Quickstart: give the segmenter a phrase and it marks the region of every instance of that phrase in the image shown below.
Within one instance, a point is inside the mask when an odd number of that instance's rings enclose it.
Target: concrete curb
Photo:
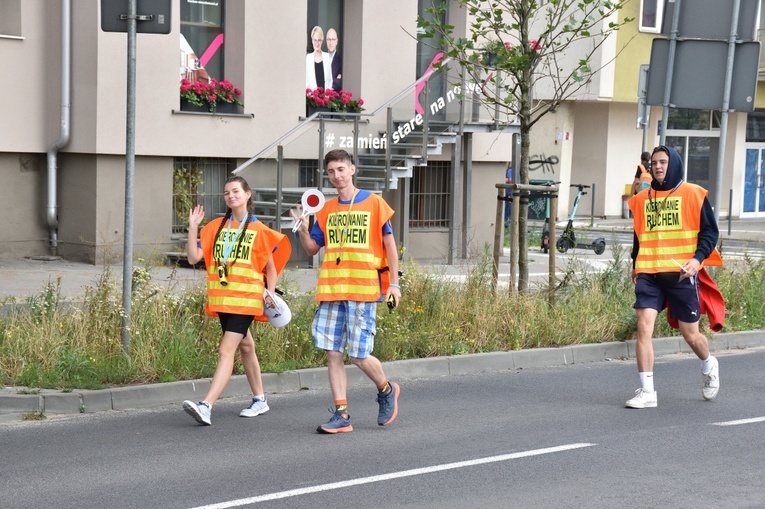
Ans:
[[[0,421],[19,420],[25,414],[36,412],[52,415],[60,415],[155,407],[167,404],[180,403],[186,399],[197,400],[202,398],[209,388],[212,379],[193,380],[87,391],[28,390],[23,388],[0,388]],[[387,377],[393,379],[423,378],[549,367],[617,359],[635,359],[635,340],[559,347],[460,355],[461,356],[402,360],[383,363]],[[310,368],[282,373],[263,373],[263,381],[268,393],[283,393],[311,389],[325,389],[329,387],[326,368]],[[710,341],[710,348],[714,351],[742,349],[765,346],[765,330],[715,334]],[[653,341],[656,357],[692,352],[680,336],[668,338],[657,338]],[[234,375],[224,391],[221,398],[247,397],[251,395],[245,375]],[[356,366],[348,365],[348,386],[362,385],[370,382]]]

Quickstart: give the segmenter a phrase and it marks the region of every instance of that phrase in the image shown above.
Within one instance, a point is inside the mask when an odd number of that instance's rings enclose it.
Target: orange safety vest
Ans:
[[[316,302],[346,300],[369,302],[379,301],[383,292],[387,291],[388,277],[381,276],[381,272],[387,267],[387,259],[382,237],[382,228],[395,212],[379,195],[371,194],[361,201],[350,204],[340,204],[338,196],[329,200],[322,209],[316,213],[316,220],[324,235],[325,243],[323,260],[316,290]]]
[[[641,174],[639,178],[639,184],[636,192],[642,191],[641,190],[649,188],[653,179],[650,171],[643,165],[639,164],[638,166],[641,171]]]
[[[639,249],[635,264],[636,273],[649,273],[676,272],[681,270],[678,266],[694,256],[697,246],[702,204],[708,194],[706,190],[694,184],[682,183],[675,191],[657,191],[652,188],[650,201],[648,191],[643,191],[630,198],[628,203],[634,218],[634,227],[639,243]],[[716,247],[703,264],[710,266],[721,266],[722,261]]]
[[[217,238],[214,238],[224,218],[218,218],[205,225],[199,233],[207,271],[207,286],[208,298],[206,310],[207,315],[216,316],[220,312],[251,316],[260,321],[265,321],[263,294],[265,288],[264,275],[266,265],[272,253],[278,276],[289,260],[291,252],[291,244],[286,236],[267,227],[257,220],[251,221],[240,235],[245,235],[238,250],[238,238],[235,234],[240,222],[232,221],[230,230],[231,242],[235,242],[227,261],[227,286],[221,285],[218,270],[224,247],[224,238],[228,230],[226,223]]]

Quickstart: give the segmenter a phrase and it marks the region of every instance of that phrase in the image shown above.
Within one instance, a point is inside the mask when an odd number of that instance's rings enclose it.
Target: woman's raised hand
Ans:
[[[201,223],[204,219],[204,209],[202,205],[197,205],[190,210],[189,217],[189,226],[192,227],[198,228]]]

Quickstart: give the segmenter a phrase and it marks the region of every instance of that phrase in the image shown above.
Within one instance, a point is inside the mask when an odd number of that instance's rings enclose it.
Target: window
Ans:
[[[765,142],[765,111],[758,109],[753,112],[748,114],[747,119],[746,142]]]
[[[21,0],[0,0],[0,36],[21,37]]]
[[[181,0],[181,11],[180,62],[181,74],[180,78],[192,81],[207,81],[211,78],[218,80],[224,80],[224,57],[223,53],[224,33],[224,0],[213,1]]]
[[[226,180],[234,168],[233,162],[227,159],[219,158],[197,158],[179,157],[174,159],[173,192],[173,222],[172,233],[185,233],[188,229],[188,217],[190,210],[197,204],[204,206],[206,222],[225,213],[227,209],[223,196],[223,188]]]
[[[440,53],[444,48],[440,47],[433,39],[424,38],[422,33],[417,33],[416,74],[418,78],[424,76],[428,69],[435,60],[436,55]],[[427,81],[428,92],[432,102],[432,98],[445,97],[447,88],[447,80],[446,73],[434,73]],[[438,20],[432,12],[428,12],[428,9],[432,7],[434,3],[439,3],[432,0],[418,0],[418,16],[423,18],[430,22],[438,22],[444,24],[447,22],[447,13],[443,13]],[[431,112],[431,118],[438,120],[444,120],[446,115],[446,109],[439,109],[436,113]],[[424,102],[424,92],[422,92],[418,100]]]
[[[712,130],[719,129],[720,125],[720,112],[712,110],[702,110],[678,108],[669,108],[667,124],[669,130]]]
[[[299,160],[299,178],[298,187],[317,187],[317,178],[319,166],[319,161],[315,159]]]
[[[661,33],[664,3],[664,0],[641,0],[640,6],[639,29],[640,32],[656,33]]]
[[[450,184],[450,161],[431,161],[425,166],[415,166],[413,170],[410,197],[410,211],[409,224],[410,228],[446,228],[450,227],[449,210],[449,202],[451,193]]]
[[[343,22],[344,18],[344,0],[310,0],[307,4],[306,52],[303,56],[306,68],[305,89],[330,88],[336,91],[349,90],[349,85],[344,68],[344,61],[346,42]],[[318,56],[313,53],[321,51],[322,55],[318,62],[316,60]],[[360,95],[358,91],[354,91],[356,96]]]

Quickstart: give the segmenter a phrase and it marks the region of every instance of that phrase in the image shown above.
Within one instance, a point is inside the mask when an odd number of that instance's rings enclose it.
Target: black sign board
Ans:
[[[137,0],[137,20],[136,29],[137,33],[169,34],[171,30],[171,12],[172,0]],[[127,18],[128,4],[127,0],[101,0],[101,29],[106,32],[121,32],[126,33],[128,25]]]

